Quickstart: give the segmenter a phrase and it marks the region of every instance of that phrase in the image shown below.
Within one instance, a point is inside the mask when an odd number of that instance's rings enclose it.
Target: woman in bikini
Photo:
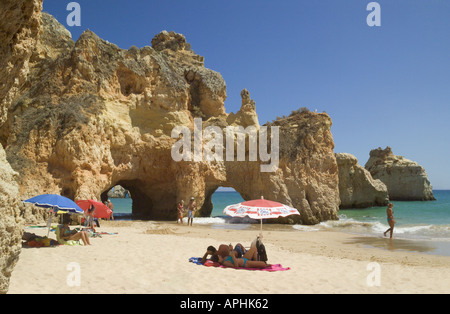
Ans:
[[[232,245],[230,243],[229,248],[229,254],[226,258],[221,261],[220,254],[219,257],[219,262],[224,266],[229,267],[233,267],[237,268],[239,267],[248,268],[264,268],[270,265],[265,262],[256,260],[257,254],[257,248],[254,246],[249,249],[243,256],[242,258],[236,258]]]
[[[390,227],[391,228],[387,229],[384,233],[384,235],[385,237],[387,233],[390,232],[390,238],[394,237],[393,236],[393,234],[394,226],[396,222],[393,215],[393,204],[391,203],[389,203],[387,209],[387,221]]]

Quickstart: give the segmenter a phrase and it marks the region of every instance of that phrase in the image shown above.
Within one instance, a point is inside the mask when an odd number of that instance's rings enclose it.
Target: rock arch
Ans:
[[[18,182],[22,199],[44,193],[63,193],[74,199],[101,199],[103,193],[116,184],[125,186],[132,194],[134,215],[149,219],[176,220],[176,202],[194,196],[199,207],[198,215],[208,215],[211,211],[211,194],[220,186],[233,187],[245,199],[267,198],[298,208],[302,216],[286,221],[292,223],[316,224],[323,220],[336,219],[339,206],[338,174],[331,128],[331,119],[327,114],[301,111],[267,125],[280,127],[279,166],[272,172],[261,172],[261,161],[173,161],[170,150],[176,141],[170,134],[175,126],[184,126],[194,130],[194,105],[203,113],[203,129],[212,126],[223,129],[229,126],[254,127],[261,132],[255,104],[247,90],[243,90],[241,109],[235,113],[225,113],[226,83],[220,74],[204,67],[204,59],[190,49],[183,35],[166,31],[156,36],[152,43],[154,47],[123,49],[103,40],[89,30],[83,33],[75,43],[64,32],[64,27],[48,14],[44,14],[42,34],[33,51],[46,53],[30,59],[30,75],[9,107],[8,116],[0,130],[1,142],[7,142],[6,153],[11,167],[19,173]]]
[[[210,185],[206,187],[205,188],[204,199],[203,204],[200,208],[198,215],[202,217],[209,217],[211,214],[213,210],[212,195],[216,192],[219,187],[229,187],[234,188],[230,183],[226,182],[221,182],[223,183],[218,183]],[[237,190],[235,189],[241,196],[241,197],[245,199],[241,193]]]

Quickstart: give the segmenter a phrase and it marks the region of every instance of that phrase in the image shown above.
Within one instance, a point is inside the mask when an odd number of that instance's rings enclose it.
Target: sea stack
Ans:
[[[428,179],[425,169],[417,163],[407,159],[402,156],[398,156],[393,154],[391,147],[386,147],[385,149],[379,148],[371,150],[370,157],[365,166],[365,167],[371,174],[374,179],[380,179],[387,187],[390,200],[411,201],[420,201],[435,200],[430,182]]]
[[[389,201],[388,191],[386,185],[381,181],[377,179],[373,179],[369,171],[360,165],[356,157],[347,153],[337,153],[336,156],[339,172],[339,189],[341,202],[340,207],[341,209],[354,208],[365,208],[375,206],[385,206]]]

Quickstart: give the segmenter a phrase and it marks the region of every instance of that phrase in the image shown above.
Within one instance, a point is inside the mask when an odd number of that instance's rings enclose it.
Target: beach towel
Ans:
[[[247,268],[241,267],[235,268],[233,269],[243,270],[264,271],[274,272],[275,271],[283,271],[290,270],[290,268],[288,267],[284,267],[280,264],[273,264],[264,268]],[[206,260],[208,261],[203,265],[201,262],[201,258],[199,257],[191,257],[188,261],[198,265],[199,265],[210,267],[230,268],[232,267],[226,267],[210,260]]]
[[[113,233],[109,232],[88,232],[89,237],[96,238],[102,238],[102,235],[115,235],[119,234],[117,232]]]

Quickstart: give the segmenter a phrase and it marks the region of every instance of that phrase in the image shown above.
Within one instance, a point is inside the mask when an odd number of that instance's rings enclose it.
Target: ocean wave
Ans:
[[[389,228],[388,224],[385,224],[378,221],[358,221],[351,218],[340,217],[340,220],[332,221],[326,221],[319,224],[319,225],[322,230],[339,231],[354,233],[372,236],[378,236],[383,234]],[[411,224],[409,225],[396,225],[394,228],[394,234],[396,237],[400,237],[408,239],[429,239],[450,240],[450,225],[427,225]]]
[[[320,231],[321,229],[321,228],[316,226],[302,225],[292,225],[293,229],[300,230],[298,231],[311,232]]]
[[[214,217],[202,217],[194,218],[194,222],[197,222],[201,224],[208,224],[212,223],[217,224],[217,223],[232,224],[253,224],[260,223],[260,220],[252,219],[248,217],[239,217],[221,216],[218,216]]]
[[[219,217],[203,217],[199,218],[194,218],[193,222],[197,224],[224,224],[227,222],[225,218]],[[184,220],[186,220],[185,218]]]

